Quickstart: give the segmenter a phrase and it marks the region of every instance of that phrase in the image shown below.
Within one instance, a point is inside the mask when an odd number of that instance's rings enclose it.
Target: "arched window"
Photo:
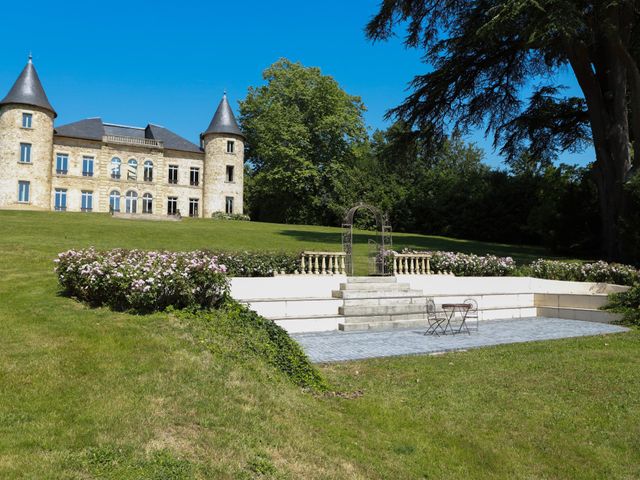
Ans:
[[[116,190],[112,190],[114,191],[111,191],[109,197],[109,201],[110,211],[120,212],[120,192]]]
[[[142,212],[148,214],[152,214],[153,212],[153,198],[151,194],[146,192],[143,196],[142,203]]]
[[[128,162],[127,179],[130,180],[136,181],[137,179],[137,171],[138,163],[136,159],[130,159]]]
[[[146,160],[144,163],[144,181],[150,182],[153,181],[153,162],[150,160]]]
[[[137,204],[138,194],[134,191],[129,191],[126,193],[125,202],[125,208],[126,213],[137,213]]]
[[[121,160],[117,157],[113,157],[111,161],[111,177],[115,179],[119,179],[121,176]]]

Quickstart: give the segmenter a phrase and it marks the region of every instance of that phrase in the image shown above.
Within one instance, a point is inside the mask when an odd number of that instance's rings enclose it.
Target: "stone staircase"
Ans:
[[[408,283],[398,283],[396,277],[348,277],[346,283],[340,283],[340,289],[332,292],[333,298],[342,299],[343,303],[338,312],[342,317],[338,325],[339,329],[345,331],[353,331],[415,327],[427,326],[426,311],[426,297],[422,290],[412,290]]]

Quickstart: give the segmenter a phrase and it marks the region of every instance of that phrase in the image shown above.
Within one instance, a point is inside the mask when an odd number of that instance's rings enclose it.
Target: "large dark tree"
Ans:
[[[425,60],[433,66],[433,71],[416,77],[412,82],[413,92],[404,102],[389,113],[429,133],[442,134],[452,121],[460,128],[485,126],[494,133],[496,142],[511,159],[521,157],[523,150],[532,149],[538,159],[552,159],[560,152],[579,148],[592,141],[596,157],[595,166],[602,218],[604,251],[610,259],[621,256],[620,243],[621,221],[624,209],[624,187],[631,165],[640,165],[640,71],[638,67],[640,35],[640,0],[383,0],[380,10],[367,27],[367,35],[374,40],[384,40],[392,35],[397,25],[407,25],[406,45],[426,50]],[[557,84],[558,74],[568,67],[573,71],[582,90],[583,98],[566,98]],[[532,85],[537,85],[527,104],[521,100],[524,91]]]

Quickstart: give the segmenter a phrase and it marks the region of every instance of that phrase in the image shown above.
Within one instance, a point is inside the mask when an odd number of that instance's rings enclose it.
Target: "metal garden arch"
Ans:
[[[364,203],[360,203],[349,209],[346,214],[342,226],[342,244],[343,250],[346,254],[346,267],[347,275],[354,275],[353,248],[353,222],[356,212],[362,209],[367,210],[373,214],[376,220],[376,227],[380,234],[380,243],[369,239],[369,275],[386,275],[390,274],[388,267],[385,261],[386,251],[392,247],[392,233],[388,218],[379,208]]]

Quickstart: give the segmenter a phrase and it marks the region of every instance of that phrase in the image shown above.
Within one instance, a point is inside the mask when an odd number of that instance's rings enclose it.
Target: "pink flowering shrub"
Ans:
[[[400,253],[430,253],[432,256],[430,260],[431,270],[436,273],[450,272],[457,276],[507,276],[514,275],[516,268],[515,261],[510,257],[499,257],[492,255],[478,256],[478,255],[453,252],[435,251],[421,251],[405,249]]]
[[[532,276],[540,278],[557,280],[578,281],[609,283],[624,285],[632,285],[640,280],[640,272],[632,266],[601,261],[590,263],[584,263],[539,259],[528,267]]]
[[[148,251],[118,249],[102,251],[90,248],[82,250],[70,250],[59,254],[55,261],[55,269],[59,282],[66,293],[94,305],[106,305],[117,310],[132,310],[138,312],[147,312],[165,309],[170,306],[177,308],[186,308],[191,307],[210,308],[216,306],[228,291],[228,284],[225,265],[220,263],[217,256],[203,251],[184,252]]]

